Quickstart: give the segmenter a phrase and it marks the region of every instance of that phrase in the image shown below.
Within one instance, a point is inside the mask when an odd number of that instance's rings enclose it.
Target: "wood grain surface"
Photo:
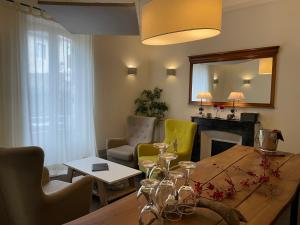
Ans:
[[[237,192],[233,198],[223,200],[224,204],[238,209],[247,219],[249,224],[269,225],[273,223],[284,209],[290,204],[299,186],[300,178],[300,155],[294,155],[286,152],[282,157],[271,157],[272,164],[279,168],[281,172],[280,179],[272,177],[270,184],[272,184],[272,195],[267,185],[253,185],[248,188],[243,188]],[[202,160],[197,163],[197,167],[191,177],[194,180],[204,183],[210,182],[218,186],[225,185],[224,180],[228,173],[234,182],[238,182],[246,176],[235,168],[238,167],[246,171],[252,171],[260,175],[263,169],[259,166],[261,159],[260,155],[253,147],[240,146],[236,146],[218,155]],[[126,197],[94,212],[67,224],[68,225],[138,225],[138,214],[136,194],[134,193]],[[196,225],[203,224],[207,225],[226,224],[219,215],[206,209],[198,209],[194,215],[184,217],[180,222],[165,222],[166,225]]]

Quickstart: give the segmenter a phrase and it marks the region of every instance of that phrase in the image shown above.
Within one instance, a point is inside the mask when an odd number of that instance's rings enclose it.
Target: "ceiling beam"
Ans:
[[[41,5],[61,5],[78,6],[94,6],[111,7],[131,7],[135,6],[135,3],[131,2],[133,3],[127,2],[129,3],[123,3],[115,2],[117,3],[101,2],[80,2],[62,1],[45,1],[41,0],[43,1],[38,1],[38,4]]]

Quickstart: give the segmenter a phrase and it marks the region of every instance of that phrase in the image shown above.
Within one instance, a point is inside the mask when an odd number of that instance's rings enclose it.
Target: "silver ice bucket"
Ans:
[[[264,129],[260,129],[257,134],[256,137],[256,143],[259,149],[269,151],[276,151],[277,149],[279,139],[280,140],[284,141],[281,131],[277,130]]]

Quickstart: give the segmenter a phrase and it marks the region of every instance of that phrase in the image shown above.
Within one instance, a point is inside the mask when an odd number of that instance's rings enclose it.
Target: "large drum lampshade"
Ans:
[[[222,0],[151,0],[142,7],[141,20],[141,33],[142,43],[148,45],[165,45],[183,43],[213,37],[219,35],[221,31],[222,15]]]

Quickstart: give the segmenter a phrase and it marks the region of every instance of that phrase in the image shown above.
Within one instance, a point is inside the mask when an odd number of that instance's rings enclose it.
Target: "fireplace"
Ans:
[[[223,152],[232,147],[236,145],[236,143],[225,142],[225,141],[212,140],[211,149],[211,156],[213,156]]]
[[[198,161],[201,159],[220,153],[237,144],[248,146],[254,146],[254,137],[256,128],[259,123],[246,121],[229,120],[221,119],[211,119],[199,117],[192,117],[192,121],[197,124],[197,132],[194,141],[192,156],[192,161]]]
[[[224,151],[237,144],[241,145],[242,143],[242,136],[228,132],[213,130],[204,130],[201,132],[201,136],[196,135],[195,139],[196,138],[202,139],[201,140],[201,144],[200,148],[201,150],[200,154],[200,158],[203,159],[220,153]]]

